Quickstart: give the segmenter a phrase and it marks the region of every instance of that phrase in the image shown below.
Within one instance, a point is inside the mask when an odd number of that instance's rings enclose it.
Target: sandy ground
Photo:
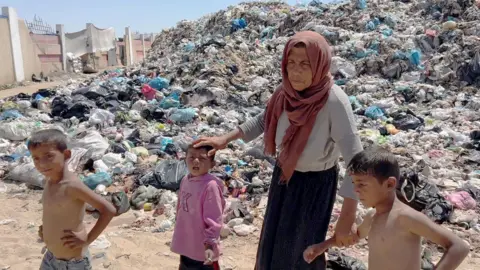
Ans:
[[[149,269],[178,269],[178,256],[169,251],[172,232],[158,233],[153,233],[149,231],[139,231],[132,229],[124,229],[125,225],[130,225],[135,219],[132,210],[114,219],[104,233],[111,246],[104,250],[89,248],[92,256],[94,269],[112,269],[116,270]],[[40,203],[41,191],[30,191],[26,193],[10,194],[0,194],[0,224],[2,224],[2,220],[11,219],[15,221],[4,225],[0,225],[0,243],[2,252],[0,252],[0,269],[23,270],[38,269],[42,258],[41,251],[44,245],[38,241],[37,229],[41,222],[42,207]],[[258,239],[258,233],[249,237],[240,238],[233,236],[223,242],[224,251],[223,264],[227,266],[231,266],[235,269],[249,270],[253,269],[254,261]],[[92,216],[88,215],[86,222],[89,227],[94,225],[95,220]]]
[[[13,96],[19,94],[19,93],[32,94],[36,92],[40,89],[48,88],[56,86],[60,84],[62,82],[45,82],[43,83],[39,83],[33,84],[26,86],[14,88],[3,90],[0,91],[0,99],[7,97]]]
[[[178,256],[169,251],[172,232],[154,233],[150,231],[140,231],[125,227],[135,220],[134,211],[130,211],[114,219],[103,234],[112,245],[108,248],[103,250],[90,248],[94,269],[130,270],[135,269],[178,269]],[[41,191],[27,190],[29,191],[14,194],[8,193],[0,193],[0,241],[1,245],[0,262],[0,269],[21,270],[38,269],[42,258],[41,252],[43,244],[38,241],[37,230],[41,222],[42,207],[40,203]],[[225,268],[244,270],[253,270],[256,248],[258,243],[259,231],[248,237],[231,236],[222,242],[224,254],[221,263]],[[470,256],[459,269],[464,270],[477,270],[480,259]],[[357,247],[345,251],[348,254],[366,261],[366,251]],[[88,227],[94,226],[95,219],[88,214],[86,221]],[[16,184],[7,184],[10,190],[15,189]],[[9,223],[1,225],[3,220],[14,220]]]

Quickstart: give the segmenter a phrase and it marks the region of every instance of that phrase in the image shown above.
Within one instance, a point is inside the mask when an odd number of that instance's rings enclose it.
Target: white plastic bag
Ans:
[[[88,151],[87,149],[81,148],[75,148],[71,149],[71,156],[67,163],[68,169],[69,171],[74,172],[75,172],[82,158]]]
[[[33,122],[18,121],[15,121],[7,123],[2,123],[0,130],[0,138],[9,139],[7,140],[16,141],[22,141],[26,139],[30,136],[32,132],[35,128],[35,123]]]
[[[102,158],[106,151],[110,147],[108,141],[104,139],[102,135],[96,131],[92,130],[82,132],[78,133],[71,141],[69,144],[69,149],[76,148],[82,148],[87,149],[87,153],[85,153],[85,158],[89,159],[98,160]]]
[[[108,125],[110,126],[114,124],[115,116],[114,114],[108,111],[100,109],[95,109],[91,114],[89,120],[90,125],[95,125],[99,124],[104,125]]]
[[[123,158],[122,158],[121,154],[109,153],[102,157],[102,161],[104,162],[107,167],[111,168],[117,164],[123,162]]]
[[[43,188],[45,177],[41,174],[38,172],[33,163],[34,162],[30,162],[30,163],[21,164],[17,166],[15,166],[11,172],[6,176],[6,179],[16,181]]]
[[[101,171],[106,172],[110,171],[109,170],[109,167],[101,160],[98,160],[94,162],[93,166],[95,170],[96,173],[103,172]]]

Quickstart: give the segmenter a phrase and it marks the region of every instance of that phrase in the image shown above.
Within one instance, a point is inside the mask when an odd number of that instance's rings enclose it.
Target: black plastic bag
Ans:
[[[393,123],[393,124],[397,129],[402,130],[412,130],[416,129],[422,125],[423,123],[421,120],[413,115],[409,114],[399,114],[394,118]]]
[[[357,259],[346,255],[345,254],[333,251],[329,251],[328,255],[329,258],[327,262],[327,270],[367,270],[366,265],[365,267],[364,263]]]
[[[414,209],[422,212],[434,221],[441,224],[446,221],[448,221],[453,211],[453,207],[445,199],[439,192],[438,188],[435,184],[423,181],[420,181],[417,173],[413,171],[403,171],[397,188],[397,195],[400,200]]]
[[[138,186],[144,185],[148,186],[152,186],[158,189],[165,189],[173,191],[177,191],[180,187],[181,180],[188,174],[188,169],[185,161],[181,160],[164,160],[156,166],[153,172],[148,173],[138,180]]]

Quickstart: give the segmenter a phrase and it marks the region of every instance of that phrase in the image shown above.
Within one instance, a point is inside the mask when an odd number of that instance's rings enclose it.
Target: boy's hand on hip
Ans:
[[[83,230],[80,232],[76,232],[69,230],[64,230],[64,235],[61,239],[63,242],[64,246],[68,247],[72,249],[76,249],[84,247],[87,243],[88,236],[85,230]]]
[[[335,229],[335,233],[336,245],[339,247],[345,247],[353,245],[357,243],[359,239],[358,238],[356,225],[354,224],[350,226],[345,224],[337,224],[337,225]]]
[[[214,253],[212,249],[206,249],[205,252],[205,260],[204,264],[207,265],[211,265],[213,262]]]

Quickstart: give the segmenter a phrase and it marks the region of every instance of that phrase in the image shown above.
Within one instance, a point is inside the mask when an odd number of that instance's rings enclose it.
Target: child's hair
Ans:
[[[195,148],[194,145],[195,144],[190,144],[187,149],[186,154],[188,154],[188,151],[191,149],[203,149],[208,153],[210,151],[214,149],[215,148],[209,145],[206,145]],[[210,155],[210,159],[213,161],[215,157],[215,155],[214,153],[211,157]]]
[[[370,148],[359,153],[354,156],[351,160],[346,170],[351,174],[364,174],[370,175],[374,177],[381,183],[390,177],[395,177],[399,182],[400,174],[400,170],[398,162],[394,155],[388,151],[384,149],[378,148]]]
[[[68,141],[67,137],[62,131],[55,129],[44,129],[46,130],[41,130],[34,133],[32,135],[28,142],[27,146],[29,150],[44,144],[51,144],[55,146],[60,152],[62,152],[68,149],[67,143]]]

